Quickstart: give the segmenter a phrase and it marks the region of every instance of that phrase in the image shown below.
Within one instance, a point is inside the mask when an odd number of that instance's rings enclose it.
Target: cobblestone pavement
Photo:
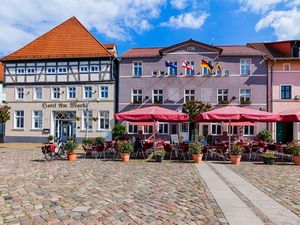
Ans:
[[[21,150],[0,148],[0,224],[139,224],[228,224],[223,214],[206,186],[198,175],[192,163],[176,163],[172,162],[156,163],[146,162],[139,160],[132,160],[128,163],[113,161],[105,161],[98,159],[79,159],[74,162],[57,160],[52,162],[45,162],[40,150]]]
[[[286,207],[300,217],[300,166],[278,164],[270,165],[266,165],[258,163],[248,163],[242,162],[239,166],[235,166],[228,164],[231,169],[243,177],[266,194],[278,202]]]

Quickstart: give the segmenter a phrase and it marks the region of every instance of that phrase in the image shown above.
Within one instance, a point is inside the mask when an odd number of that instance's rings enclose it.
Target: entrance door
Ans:
[[[184,137],[183,138],[183,141],[188,142],[189,140],[189,123],[182,123],[181,125],[181,129],[180,136]]]
[[[285,123],[280,122],[276,123],[276,140],[277,142],[286,143],[293,141],[293,123]]]

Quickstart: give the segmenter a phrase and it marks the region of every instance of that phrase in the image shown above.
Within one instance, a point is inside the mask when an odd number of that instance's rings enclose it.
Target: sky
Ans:
[[[187,40],[191,38],[204,43],[217,45],[244,44],[250,42],[264,42],[280,40],[300,39],[300,0],[25,0],[0,0],[0,56],[6,55],[18,49],[69,18],[75,15],[101,43],[117,43],[118,53],[121,54],[133,47],[169,46]]]

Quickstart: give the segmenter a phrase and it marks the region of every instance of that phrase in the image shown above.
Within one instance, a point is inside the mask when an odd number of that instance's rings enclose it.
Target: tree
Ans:
[[[9,108],[6,104],[5,106],[1,106],[0,109],[0,123],[4,123],[9,120],[10,120],[10,106]]]
[[[197,115],[204,112],[208,111],[213,107],[208,103],[204,103],[200,101],[193,100],[191,101],[187,101],[187,102],[183,104],[183,112],[187,113],[189,115],[190,121],[190,131],[193,131],[191,132],[194,136],[194,140],[195,140],[196,134],[196,124],[195,119]]]
[[[113,140],[119,140],[123,138],[127,133],[126,131],[126,127],[124,125],[120,124],[116,124],[114,128],[112,130],[112,134]]]

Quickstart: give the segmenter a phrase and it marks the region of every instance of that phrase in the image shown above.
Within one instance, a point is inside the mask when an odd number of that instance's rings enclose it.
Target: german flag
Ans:
[[[213,66],[205,61],[206,60],[202,60],[200,66],[200,67],[205,68],[207,68],[210,72],[211,74],[212,72]]]

